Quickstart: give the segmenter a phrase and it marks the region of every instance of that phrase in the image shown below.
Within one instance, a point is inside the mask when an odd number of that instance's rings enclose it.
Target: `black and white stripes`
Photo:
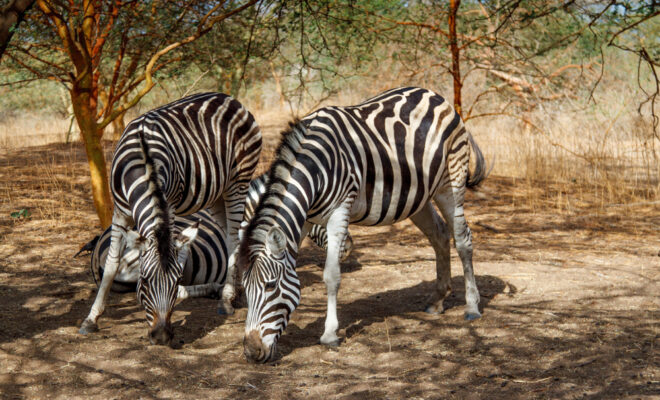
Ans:
[[[174,220],[173,235],[186,240],[175,241],[175,246],[179,244],[177,261],[183,268],[183,272],[178,282],[177,301],[192,297],[208,296],[218,293],[226,278],[228,255],[225,232],[206,209],[187,216],[175,216]],[[140,275],[140,249],[131,242],[125,244],[111,288],[114,292],[126,292],[135,291]],[[101,281],[110,249],[112,229],[108,228],[84,247],[91,251],[91,269],[95,283]],[[251,218],[265,190],[268,176],[262,175],[251,181],[246,199],[244,219],[246,223]],[[324,250],[327,248],[327,235],[324,227],[313,224],[308,235],[311,240]],[[349,233],[345,247],[342,251],[342,258],[348,257],[352,249],[352,240]],[[125,236],[133,238],[140,236],[134,231],[130,231]],[[197,224],[196,230],[192,231],[190,227]]]
[[[294,123],[284,137],[270,171],[266,191],[247,229],[237,256],[237,267],[242,274],[248,302],[244,347],[247,360],[263,362],[273,358],[276,343],[300,299],[300,285],[294,268],[300,239],[313,223],[327,227],[327,257],[323,276],[328,292],[328,310],[322,344],[337,345],[336,297],[339,286],[339,257],[349,223],[364,225],[388,225],[409,217],[430,240],[436,252],[437,283],[435,295],[428,312],[442,312],[444,299],[450,290],[449,237],[451,233],[463,264],[466,286],[466,319],[478,318],[479,296],[472,269],[472,251],[471,234],[463,214],[464,188],[477,185],[485,176],[483,157],[455,111],[443,98],[428,90],[417,88],[392,89],[353,107],[325,107]],[[476,169],[470,178],[467,171],[471,147],[476,155]],[[436,203],[446,222],[442,221],[431,202]]]
[[[125,240],[133,240],[142,249],[140,275],[137,288],[138,298],[145,308],[147,319],[151,328],[150,338],[153,343],[169,343],[172,336],[169,320],[177,292],[177,285],[184,268],[177,261],[177,247],[172,233],[175,215],[187,215],[208,208],[216,221],[227,233],[226,245],[230,255],[238,240],[238,231],[243,215],[245,196],[261,150],[261,134],[253,117],[238,101],[224,94],[205,93],[191,96],[146,113],[129,124],[116,147],[111,174],[111,186],[115,207],[111,242],[105,274],[92,309],[81,327],[81,334],[96,330],[96,320],[103,310],[105,297],[116,272]],[[134,238],[127,236],[134,225],[140,237]]]
[[[179,282],[177,300],[189,297],[195,297],[207,295],[218,292],[226,277],[226,268],[228,255],[224,230],[219,226],[208,211],[203,210],[189,216],[175,217],[174,236],[178,236],[189,227],[198,222],[198,231],[193,241],[186,242],[183,248],[179,250],[179,262],[184,266],[183,273]],[[112,285],[112,291],[121,292],[135,291],[140,274],[140,268],[139,249],[126,246],[121,256],[119,266]],[[100,281],[103,276],[111,242],[111,228],[107,228],[97,239],[92,249],[91,258],[91,269],[95,281]]]

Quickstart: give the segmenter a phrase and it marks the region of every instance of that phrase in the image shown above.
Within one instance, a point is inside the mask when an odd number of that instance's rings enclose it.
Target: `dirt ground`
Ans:
[[[379,228],[351,227],[356,250],[344,264],[338,310],[342,344],[335,352],[318,344],[325,316],[325,293],[321,267],[324,254],[310,243],[302,250],[297,269],[303,285],[302,301],[280,343],[280,359],[272,365],[250,365],[244,360],[241,346],[245,308],[230,317],[216,315],[216,299],[189,299],[178,306],[174,314],[176,349],[148,345],[144,315],[133,294],[111,294],[109,307],[99,321],[101,332],[84,337],[76,333],[96,294],[86,257],[71,258],[80,246],[100,231],[90,199],[85,155],[79,143],[25,148],[0,154],[0,396],[4,398],[310,398],[341,399],[422,398],[660,398],[660,307],[658,280],[660,276],[660,210],[659,205],[612,207],[600,212],[590,204],[576,204],[568,211],[526,206],[529,190],[549,190],[553,187],[531,188],[506,177],[490,176],[479,193],[469,193],[465,209],[474,234],[476,273],[484,316],[475,322],[463,321],[464,284],[460,262],[452,250],[453,293],[446,314],[431,317],[422,311],[432,290],[435,273],[433,249],[410,222]],[[12,218],[9,214],[25,208],[32,214],[27,220]]]

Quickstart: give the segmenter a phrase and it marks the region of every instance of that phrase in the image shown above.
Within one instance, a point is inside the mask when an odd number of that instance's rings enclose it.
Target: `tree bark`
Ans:
[[[71,93],[72,102],[75,116],[79,126],[84,143],[89,165],[93,200],[95,208],[103,229],[107,228],[112,222],[112,203],[108,180],[108,173],[101,141],[102,135],[99,131],[95,117],[96,108],[90,108],[89,96],[87,91],[74,87]]]
[[[1,58],[18,25],[22,20],[25,13],[33,4],[36,0],[11,0],[4,8],[0,10],[0,58]]]
[[[450,48],[452,59],[452,67],[451,72],[453,79],[454,103],[454,107],[459,115],[462,116],[462,82],[460,68],[460,50],[458,44],[456,26],[456,17],[458,9],[460,5],[460,0],[450,0],[450,8],[448,17]]]

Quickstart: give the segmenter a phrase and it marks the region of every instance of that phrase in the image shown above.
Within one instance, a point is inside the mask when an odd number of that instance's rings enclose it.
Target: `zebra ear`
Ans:
[[[276,257],[281,257],[286,249],[286,238],[284,233],[279,227],[275,226],[269,230],[266,243],[266,246],[269,252]]]
[[[181,232],[175,240],[175,244],[176,248],[180,251],[183,247],[188,246],[195,240],[198,234],[199,230],[199,221],[196,222]]]
[[[133,230],[126,231],[122,231],[124,239],[126,243],[126,249],[136,249],[139,251],[143,251],[146,247],[147,239],[140,235],[137,231]]]

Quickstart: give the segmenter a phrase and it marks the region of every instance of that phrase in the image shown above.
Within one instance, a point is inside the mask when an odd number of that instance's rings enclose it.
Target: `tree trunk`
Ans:
[[[112,222],[112,202],[108,182],[108,174],[100,138],[95,130],[90,132],[83,131],[83,135],[90,171],[93,199],[96,210],[103,229],[107,228]]]
[[[452,69],[451,71],[453,79],[454,101],[454,106],[458,114],[462,116],[462,84],[460,68],[460,50],[458,44],[456,26],[456,17],[458,9],[460,5],[460,0],[450,0],[450,8],[448,16],[448,20],[450,41],[450,49],[452,57]]]
[[[98,130],[96,121],[94,117],[96,111],[89,108],[89,102],[85,101],[88,96],[77,93],[75,88],[71,93],[73,107],[75,116],[78,123],[85,146],[90,172],[93,200],[97,213],[103,229],[107,228],[112,222],[112,203],[108,180],[108,175],[101,140],[102,134]]]
[[[274,65],[272,61],[270,61],[270,66],[272,75],[275,81],[276,86],[276,90],[279,96],[280,108],[282,111],[285,107],[285,96],[284,96],[280,81],[280,77],[277,74],[275,70]]]

